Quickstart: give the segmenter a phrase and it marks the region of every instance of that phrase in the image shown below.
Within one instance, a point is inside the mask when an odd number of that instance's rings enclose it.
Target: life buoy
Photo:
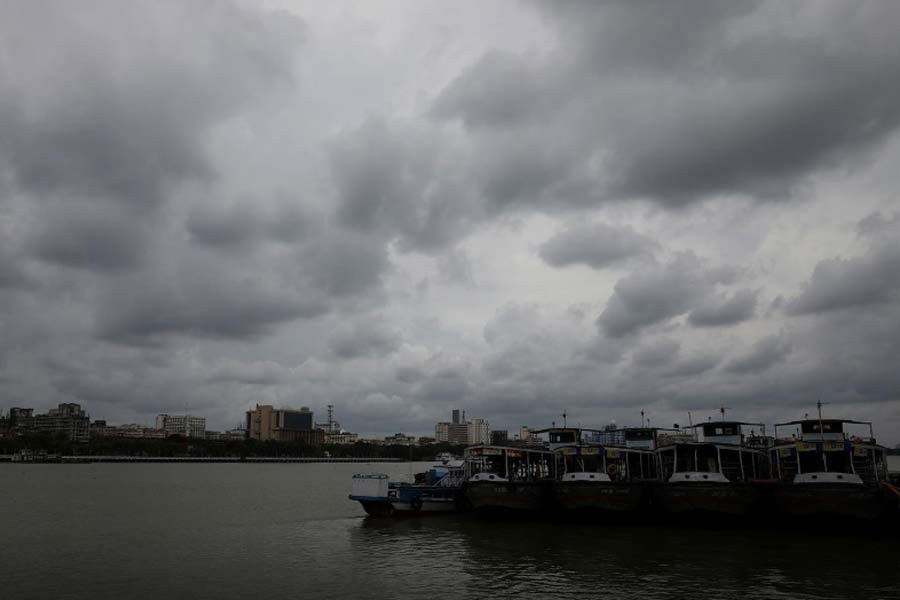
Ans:
[[[607,474],[609,475],[610,479],[615,479],[617,475],[618,471],[618,466],[614,463],[610,463],[607,467]]]
[[[412,510],[417,512],[421,510],[422,506],[422,498],[419,496],[415,496],[411,498],[409,503]]]

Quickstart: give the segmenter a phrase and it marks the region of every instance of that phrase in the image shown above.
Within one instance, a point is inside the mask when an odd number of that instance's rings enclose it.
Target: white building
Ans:
[[[476,418],[466,423],[467,429],[467,442],[469,445],[482,444],[490,444],[490,431],[489,422],[484,419]]]
[[[193,438],[206,438],[206,421],[205,417],[198,417],[187,415],[177,415],[161,414],[156,417],[156,429],[165,431],[167,435],[181,435]]]

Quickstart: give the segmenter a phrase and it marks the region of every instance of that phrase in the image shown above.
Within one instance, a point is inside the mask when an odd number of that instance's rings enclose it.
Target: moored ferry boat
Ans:
[[[465,469],[462,461],[449,461],[445,464],[436,465],[424,473],[417,475],[414,483],[389,481],[388,475],[378,473],[366,474],[354,474],[352,481],[352,491],[348,498],[360,502],[367,514],[374,516],[417,515],[431,513],[443,513],[456,511],[465,507],[463,485]]]
[[[706,423],[686,428],[695,431],[695,439],[690,441],[681,440],[661,447],[657,450],[661,481],[654,489],[653,500],[666,514],[694,513],[736,517],[749,516],[762,509],[761,486],[753,482],[770,479],[769,461],[765,451],[769,440],[765,435],[764,425],[757,423],[746,423],[734,421],[719,421]],[[760,428],[762,435],[757,435],[754,429],[749,437],[744,434],[744,427]],[[702,433],[702,439],[697,439],[697,433]]]
[[[551,451],[521,447],[478,445],[465,449],[466,482],[465,491],[469,506],[481,513],[518,514],[538,513],[549,510],[552,504],[552,484],[556,474],[556,456]]]
[[[888,483],[887,449],[876,442],[870,422],[823,418],[777,424],[775,431],[777,439],[779,428],[795,427],[792,437],[780,439],[770,451],[778,483],[773,489],[774,507],[779,515],[793,519],[832,518],[869,521],[879,519],[897,511],[898,491]],[[868,427],[868,436],[848,435],[847,426]]]
[[[554,498],[559,508],[568,513],[581,513],[596,516],[607,514],[617,514],[634,513],[643,507],[647,501],[648,483],[655,481],[657,477],[657,463],[655,454],[656,428],[628,428],[619,430],[594,432],[600,435],[595,443],[563,446],[557,450],[560,475],[554,486]]]

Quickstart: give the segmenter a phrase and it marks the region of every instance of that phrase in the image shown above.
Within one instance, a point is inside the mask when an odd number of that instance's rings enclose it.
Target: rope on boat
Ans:
[[[894,485],[886,481],[882,481],[881,484],[882,486],[892,492],[900,498],[900,487]]]

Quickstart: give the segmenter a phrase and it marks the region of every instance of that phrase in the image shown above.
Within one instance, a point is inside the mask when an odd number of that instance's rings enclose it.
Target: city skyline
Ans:
[[[828,415],[876,422],[876,435],[890,445],[900,442],[900,188],[900,36],[900,4],[892,2],[494,2],[413,0],[345,5],[302,0],[190,2],[98,0],[81,5],[11,1],[0,6],[0,398],[9,406],[49,407],[73,401],[115,423],[151,422],[156,413],[198,413],[220,431],[234,426],[251,404],[341,406],[341,422],[354,431],[427,433],[455,406],[500,428],[547,425],[565,411],[584,425],[637,424],[641,410],[662,426],[728,406],[735,418],[772,423],[803,417],[821,400]]]

